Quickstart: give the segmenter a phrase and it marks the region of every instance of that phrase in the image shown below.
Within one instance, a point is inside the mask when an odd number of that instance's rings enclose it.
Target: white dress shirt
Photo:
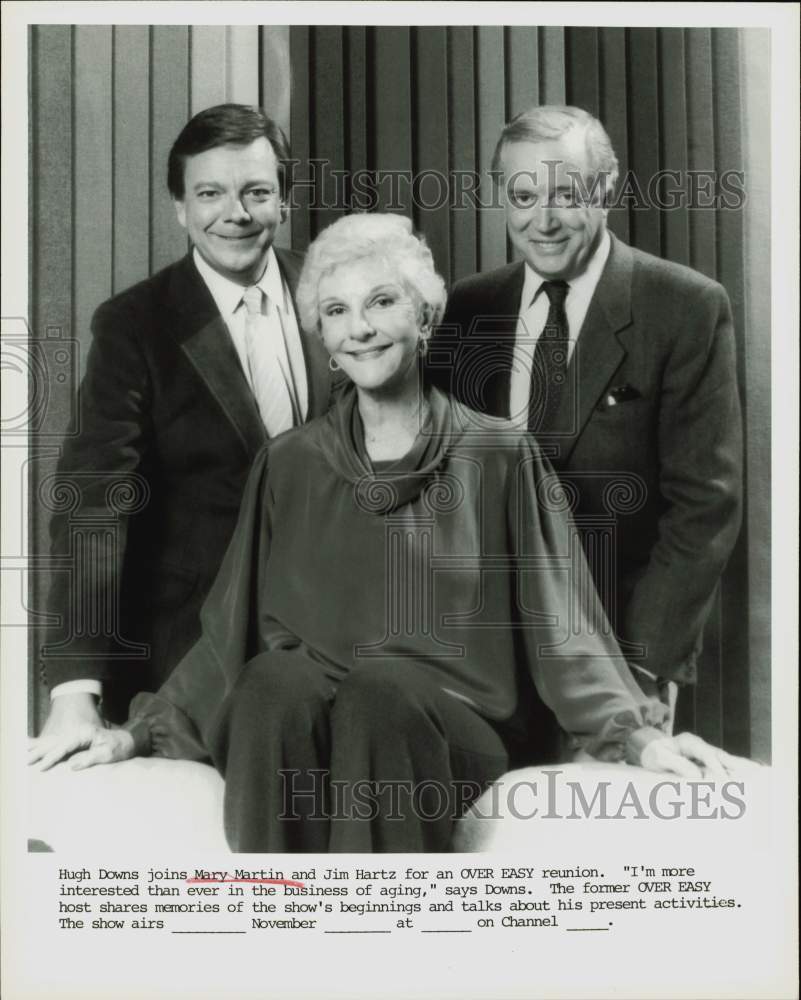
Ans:
[[[525,429],[528,423],[532,365],[535,348],[546,322],[549,308],[549,301],[545,293],[538,294],[544,281],[549,280],[537,274],[526,262],[523,288],[519,305],[510,390],[510,418],[515,425]],[[603,237],[583,272],[567,282],[569,289],[565,301],[565,309],[568,325],[568,363],[572,357],[577,339],[610,252],[611,242],[608,231],[604,231]]]
[[[305,421],[308,410],[308,385],[302,343],[290,291],[283,280],[274,250],[270,247],[264,273],[257,283],[271,303],[281,309],[280,317],[270,309],[264,320],[269,324],[271,316],[277,325],[273,335],[279,338],[283,347],[284,369],[295,423],[299,424]],[[195,248],[193,255],[194,264],[210,292],[230,334],[246,377],[253,391],[246,338],[246,310],[242,302],[244,288],[221,275],[208,265]],[[101,681],[90,679],[77,679],[54,686],[51,692],[51,698],[69,694],[89,694],[99,697],[103,694]]]
[[[255,284],[267,295],[270,305],[264,320],[265,325],[274,327],[271,335],[280,346],[281,367],[286,376],[286,387],[291,400],[295,426],[304,423],[308,410],[308,385],[301,339],[291,295],[282,278],[274,250],[270,247],[264,274]],[[247,311],[243,303],[244,288],[219,274],[206,263],[195,249],[193,255],[195,264],[210,292],[229,331],[246,377],[255,394],[246,333]],[[266,426],[267,432],[274,436],[277,429]],[[280,318],[273,310],[274,305],[280,309]]]

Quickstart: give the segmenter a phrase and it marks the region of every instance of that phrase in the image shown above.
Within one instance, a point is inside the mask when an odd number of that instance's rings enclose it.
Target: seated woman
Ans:
[[[421,385],[419,358],[444,307],[445,291],[428,249],[404,217],[377,214],[344,217],[323,232],[310,247],[297,295],[303,327],[319,330],[332,361],[351,381],[327,416],[269,442],[252,470],[234,537],[202,615],[203,635],[158,693],[138,695],[125,730],[107,731],[73,761],[76,767],[143,754],[211,760],[225,778],[225,832],[234,851],[442,851],[448,849],[455,819],[484,786],[507,770],[514,728],[529,700],[540,699],[590,754],[700,777],[696,763],[721,776],[732,759],[692,735],[669,739],[660,729],[667,710],[641,694],[604,622],[553,473],[531,437]]]

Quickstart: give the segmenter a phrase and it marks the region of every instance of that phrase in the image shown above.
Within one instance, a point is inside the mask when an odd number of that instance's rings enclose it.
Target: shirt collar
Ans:
[[[567,282],[574,300],[577,293],[588,300],[592,297],[599,281],[609,255],[611,247],[611,240],[609,232],[605,229],[601,240],[583,272]],[[533,303],[544,281],[549,280],[536,273],[526,261],[523,288],[521,298],[521,312],[529,308]]]
[[[209,290],[222,317],[226,319],[232,316],[242,301],[244,287],[221,275],[204,260],[196,248],[193,248],[193,261]],[[261,277],[255,284],[263,290],[273,303],[277,303],[285,309],[284,288],[280,270],[274,250],[271,246],[268,251],[266,267]]]

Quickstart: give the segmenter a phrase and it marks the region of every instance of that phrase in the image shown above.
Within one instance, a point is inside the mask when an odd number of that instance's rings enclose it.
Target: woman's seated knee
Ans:
[[[335,688],[322,666],[293,651],[276,650],[260,653],[246,664],[231,696],[238,707],[247,711],[284,710],[296,705],[323,704],[328,703],[334,698]]]

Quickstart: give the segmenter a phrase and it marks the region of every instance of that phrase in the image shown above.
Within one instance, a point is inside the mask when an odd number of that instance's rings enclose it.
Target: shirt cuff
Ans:
[[[598,760],[610,762],[618,762],[624,760],[629,763],[638,764],[642,750],[647,743],[658,737],[664,738],[666,734],[664,730],[668,717],[668,706],[654,698],[649,698],[630,709],[622,709],[606,721],[600,733],[582,739],[582,748]]]
[[[102,696],[102,684],[99,680],[91,679],[79,679],[61,683],[54,686],[50,692],[51,700],[63,695],[84,693],[93,695],[99,698]]]
[[[642,754],[646,746],[656,739],[665,739],[667,735],[665,732],[651,726],[645,726],[629,733],[626,741],[625,750],[625,761],[629,764],[640,766]]]

